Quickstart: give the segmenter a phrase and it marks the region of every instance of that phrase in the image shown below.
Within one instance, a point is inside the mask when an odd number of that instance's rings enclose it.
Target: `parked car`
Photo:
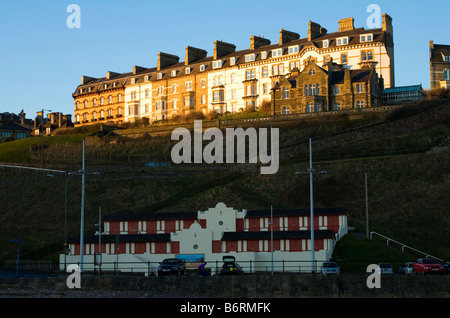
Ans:
[[[446,274],[450,274],[450,263],[448,262],[447,262],[443,264],[444,270],[444,271]]]
[[[322,265],[321,270],[322,274],[327,275],[339,275],[340,273],[340,268],[336,262],[324,262]]]
[[[405,262],[400,268],[398,272],[398,274],[403,275],[410,275],[414,273],[413,262]]]
[[[244,274],[244,272],[242,268],[239,264],[235,262],[235,257],[233,256],[223,256],[223,262],[224,262],[221,268],[220,274],[223,275],[240,275]]]
[[[393,269],[391,265],[392,264],[386,263],[379,263],[378,265],[380,269],[380,273],[383,274],[393,274]]]
[[[179,276],[181,275],[185,275],[186,273],[186,269],[184,261],[181,260],[176,258],[169,258],[163,260],[158,267],[157,272],[158,276],[170,274],[175,274]]]
[[[417,274],[444,274],[445,270],[443,266],[439,262],[432,258],[419,258],[415,264],[414,262],[414,273]]]

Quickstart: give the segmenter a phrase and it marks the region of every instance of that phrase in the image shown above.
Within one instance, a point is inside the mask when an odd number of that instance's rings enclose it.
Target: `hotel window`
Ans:
[[[122,109],[120,106],[117,110],[117,115],[121,116],[122,114]]]
[[[290,68],[289,68],[291,72],[294,68],[299,68],[299,61],[295,61],[297,62],[290,62]]]
[[[288,107],[283,107],[282,112],[283,115],[289,115],[290,113],[290,108]]]
[[[362,84],[356,84],[356,91],[357,93],[361,93],[364,92],[364,85]]]
[[[330,62],[331,60],[331,59],[330,55],[326,55],[325,57],[324,55],[324,61],[323,59],[324,64],[326,64]]]
[[[369,50],[371,51],[361,51],[361,61],[372,61],[373,59],[373,51]]]
[[[274,65],[272,68],[272,74],[275,75],[282,75],[284,71],[284,67],[283,64],[278,64],[280,65]]]
[[[237,93],[236,89],[232,89],[231,92],[231,99],[236,99]]]
[[[349,40],[348,37],[341,37],[343,38],[338,38],[337,41],[337,45],[339,46],[348,44]]]
[[[282,56],[282,49],[275,49],[277,50],[273,50],[272,53],[272,57],[277,57]]]
[[[449,81],[450,79],[450,69],[445,69],[444,72],[444,80]]]
[[[213,92],[213,102],[223,101],[224,100],[223,96],[224,98],[224,93],[221,89],[221,91],[217,91]]]
[[[100,112],[100,119],[103,119],[104,117],[104,112],[102,109]]]
[[[122,100],[122,95],[120,94],[118,94],[118,102],[121,102]]]
[[[337,111],[341,109],[341,104],[339,102],[335,102],[334,105],[334,110]]]
[[[177,87],[176,84],[173,84],[172,87],[172,92],[174,95],[177,91]]]
[[[100,105],[104,105],[104,99],[102,96],[100,100]]]
[[[108,99],[108,103],[111,104],[112,104],[112,96],[109,96]]]
[[[172,100],[172,109],[176,109],[177,107],[177,99],[173,99],[175,100]]]
[[[149,104],[145,104],[144,109],[145,107],[144,112],[145,113],[149,113]]]
[[[26,138],[26,133],[22,132],[18,132],[17,135],[17,139],[22,139]]]
[[[357,103],[357,108],[364,108],[364,101],[358,100]]]
[[[255,70],[253,69],[254,70],[250,70],[246,71],[246,80],[256,79],[255,78]]]
[[[202,105],[206,103],[206,95],[201,95],[201,103]]]
[[[263,85],[263,94],[267,94],[269,92],[268,85],[269,84],[265,83]]]
[[[306,110],[307,113],[311,113],[314,112],[314,103],[307,103]]]
[[[338,86],[334,86],[334,95],[336,95],[340,94],[340,87]]]
[[[214,86],[219,86],[223,84],[222,80],[222,76],[217,76],[215,77],[214,78]]]
[[[185,74],[190,74],[191,68],[190,69],[189,67],[185,69]]]
[[[251,62],[255,61],[255,54],[249,54],[251,55],[246,55],[245,58],[245,62]]]
[[[107,114],[108,112],[108,117],[112,117],[113,116],[113,112],[112,109],[108,109]]]
[[[316,103],[315,106],[315,112],[321,112],[322,110],[322,104],[318,103]]]
[[[293,46],[289,47],[289,54],[295,54],[299,52],[299,46],[297,45],[295,46]]]
[[[346,65],[348,62],[348,57],[347,53],[343,53],[342,55],[341,53],[341,64]]]
[[[373,35],[371,34],[367,34],[365,35],[361,35],[360,38],[360,42],[372,42],[373,38]]]
[[[206,79],[201,79],[201,88],[205,88],[206,86]]]
[[[158,91],[158,96],[162,96],[164,93],[164,87],[160,86],[159,88],[158,86],[157,93]]]
[[[329,46],[329,40],[323,40],[323,48],[328,48]]]
[[[262,70],[262,77],[267,77],[268,75],[268,67],[263,67]]]
[[[162,79],[163,75],[163,73],[158,73],[157,76],[158,81],[160,79]]]
[[[312,69],[310,69],[309,74],[311,76],[315,74],[315,71]]]
[[[147,89],[145,91],[145,98],[148,98],[150,95],[150,91],[151,90]]]
[[[177,71],[176,70],[172,70],[171,72],[171,76],[174,77],[177,75]]]
[[[87,108],[88,103],[85,99],[84,104],[84,108]]]
[[[97,102],[97,100],[95,99],[93,99],[93,106],[96,106]]]
[[[230,77],[230,83],[235,83],[236,81],[236,74],[234,73],[232,73]]]
[[[450,62],[450,56],[444,56],[444,61],[446,62]]]
[[[283,87],[282,92],[282,99],[289,99],[289,88]]]
[[[80,120],[80,116],[78,115],[76,115],[76,122],[79,122]]]
[[[79,109],[79,104],[80,104],[77,100],[76,105],[76,109]]]
[[[206,65],[200,65],[200,71],[202,72],[206,70]]]
[[[222,60],[216,60],[218,61],[213,61],[213,69],[220,68],[222,67]]]
[[[261,59],[266,59],[267,57],[267,53],[268,52],[264,51],[262,52],[261,53]]]
[[[186,96],[184,99],[184,106],[194,106],[194,97],[192,96]]]
[[[149,76],[147,75],[144,76],[144,81],[147,82],[148,82],[149,78]]]

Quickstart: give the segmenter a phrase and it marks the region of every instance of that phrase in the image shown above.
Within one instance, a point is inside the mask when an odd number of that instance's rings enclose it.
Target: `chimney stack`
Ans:
[[[319,36],[327,34],[327,30],[326,29],[321,27],[321,25],[310,21],[309,24],[308,37],[308,41],[311,41]]]
[[[214,56],[214,60],[231,53],[234,53],[236,49],[236,46],[233,44],[228,43],[221,41],[215,41]]]
[[[157,69],[158,71],[165,68],[173,65],[179,63],[179,57],[177,56],[161,52],[159,52],[158,55],[158,60]]]
[[[111,79],[115,76],[120,75],[119,73],[115,73],[115,72],[108,71],[106,77],[106,79],[110,80]]]
[[[191,63],[202,59],[207,57],[207,51],[197,48],[189,46],[187,46],[186,49],[185,61],[185,65],[191,64]]]
[[[258,48],[264,46],[272,44],[270,43],[272,42],[268,39],[263,38],[265,37],[253,36],[250,39],[251,43],[250,44],[250,50],[254,50]]]
[[[339,32],[345,31],[349,31],[354,30],[354,18],[352,17],[348,18],[339,20]]]
[[[97,78],[85,76],[82,76],[81,83],[83,85],[87,84],[87,83],[96,79]]]
[[[133,74],[136,75],[138,73],[146,70],[146,68],[138,66],[134,66],[133,70]]]
[[[294,40],[300,39],[300,34],[282,29],[281,28],[280,33],[279,44],[282,45]]]

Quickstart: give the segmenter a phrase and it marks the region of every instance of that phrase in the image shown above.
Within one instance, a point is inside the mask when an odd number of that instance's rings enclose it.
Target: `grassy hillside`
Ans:
[[[240,210],[247,209],[278,207],[309,207],[309,176],[295,175],[295,171],[308,169],[308,137],[313,138],[313,157],[315,170],[327,170],[327,175],[316,175],[314,181],[315,207],[348,207],[350,223],[360,229],[365,229],[365,198],[364,175],[368,174],[370,229],[441,258],[450,259],[450,248],[447,243],[450,237],[449,195],[449,152],[427,153],[431,148],[447,143],[450,135],[450,103],[433,102],[402,108],[389,113],[352,120],[347,116],[339,116],[322,121],[314,120],[272,124],[280,129],[280,148],[281,165],[277,175],[260,175],[258,166],[247,165],[185,166],[166,168],[144,168],[145,161],[170,162],[170,151],[174,142],[170,140],[170,135],[150,134],[134,139],[117,136],[100,137],[88,136],[89,132],[44,138],[44,154],[39,153],[40,137],[0,145],[0,162],[5,162],[40,166],[41,162],[47,167],[75,171],[81,169],[81,140],[87,137],[86,156],[87,167],[90,172],[99,171],[101,175],[88,175],[86,187],[86,233],[94,233],[100,206],[103,214],[124,212],[187,211],[205,210],[221,201]],[[0,260],[15,258],[16,246],[9,241],[18,237],[27,242],[20,254],[25,258],[56,260],[64,241],[64,177],[0,168],[0,197],[2,201],[0,208]],[[68,208],[67,235],[79,234],[80,225],[81,177],[72,175],[68,180]]]

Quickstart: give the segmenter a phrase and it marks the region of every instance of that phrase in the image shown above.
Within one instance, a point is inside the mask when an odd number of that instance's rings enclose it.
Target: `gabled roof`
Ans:
[[[17,131],[31,131],[31,129],[25,127],[20,125],[13,122],[9,122],[5,124],[1,126],[0,125],[0,130]]]

